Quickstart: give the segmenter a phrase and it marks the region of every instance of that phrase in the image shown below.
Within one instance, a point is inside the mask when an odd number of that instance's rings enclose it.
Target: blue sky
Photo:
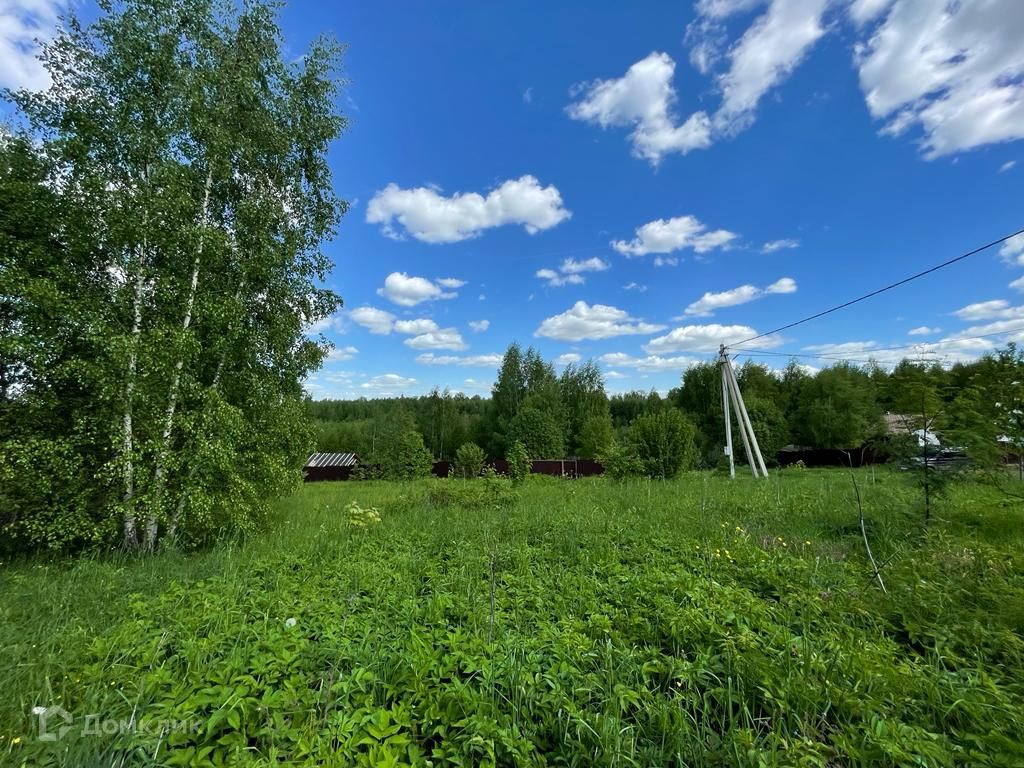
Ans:
[[[982,0],[952,4],[931,0],[708,0],[667,3],[318,3],[292,0],[282,13],[286,39],[297,56],[317,34],[328,33],[347,44],[344,76],[350,81],[338,106],[352,124],[330,153],[338,193],[353,204],[327,251],[336,264],[328,284],[343,296],[346,308],[319,329],[337,349],[307,387],[316,398],[423,393],[434,385],[486,395],[500,355],[511,340],[538,347],[550,360],[597,359],[607,374],[609,391],[673,387],[688,363],[709,357],[717,345],[777,327],[1024,227],[1024,5],[1018,0]],[[881,360],[924,354],[947,362],[968,359],[1024,333],[1024,260],[1024,237],[866,303],[759,342],[758,349]],[[0,45],[0,66],[8,85],[39,80],[17,35],[33,17],[45,35],[52,0],[0,0],[6,38]],[[1008,335],[969,340],[955,338],[1006,331]],[[757,359],[781,367],[785,357]]]

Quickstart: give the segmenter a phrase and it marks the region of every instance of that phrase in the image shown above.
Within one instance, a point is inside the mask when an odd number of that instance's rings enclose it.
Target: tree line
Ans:
[[[305,409],[302,380],[320,364],[327,345],[306,335],[307,327],[338,309],[341,299],[321,285],[331,266],[319,244],[331,236],[346,205],[333,194],[326,149],[346,126],[335,106],[340,48],[328,39],[316,41],[301,57],[285,53],[275,3],[252,0],[239,6],[214,0],[123,0],[100,5],[100,18],[86,27],[70,16],[40,56],[53,82],[48,90],[4,92],[16,111],[17,127],[0,130],[0,537],[2,549],[64,551],[118,543],[131,550],[153,551],[161,540],[194,543],[230,530],[253,530],[267,514],[268,499],[297,483],[314,434]]]
[[[725,438],[719,365],[712,361],[693,365],[682,374],[679,385],[663,396],[654,390],[607,394],[603,374],[593,361],[567,365],[561,374],[534,349],[511,344],[504,355],[489,399],[437,389],[422,397],[310,401],[306,406],[318,425],[321,450],[357,452],[368,464],[383,461],[394,434],[416,432],[426,453],[436,460],[451,460],[465,443],[479,446],[488,458],[502,458],[518,442],[534,459],[573,457],[604,459],[611,472],[670,476],[685,468],[721,468]],[[817,371],[792,361],[780,372],[750,361],[737,366],[737,378],[765,458],[772,462],[784,446],[849,450],[891,442],[883,415],[897,413],[903,434],[923,429],[940,434],[944,443],[968,450],[977,461],[996,462],[1003,452],[1019,451],[1024,443],[1024,355],[1013,343],[973,361],[945,367],[935,362],[904,360],[890,369],[877,364],[857,365],[843,361]]]

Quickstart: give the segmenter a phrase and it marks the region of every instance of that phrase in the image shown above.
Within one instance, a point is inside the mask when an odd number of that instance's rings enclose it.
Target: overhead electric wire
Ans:
[[[915,274],[853,299],[801,319],[726,346],[727,349],[734,349],[739,345],[767,337],[833,313],[851,306],[925,276],[939,270],[952,265],[991,248],[1019,235],[1024,234],[1024,229],[1019,230]]]
[[[978,340],[1020,332],[1024,332],[1024,325],[997,332],[954,338],[948,338],[930,342],[921,342],[903,345],[859,350],[859,352],[870,356],[875,353],[927,347],[936,347],[966,341]],[[805,353],[793,353],[770,350],[748,349],[734,349],[728,346],[726,350],[731,350],[738,354],[748,354],[804,358],[821,359],[832,359],[853,362],[862,362],[844,357],[839,353],[816,355]],[[930,349],[921,349],[925,353],[934,352],[940,354],[942,350]]]

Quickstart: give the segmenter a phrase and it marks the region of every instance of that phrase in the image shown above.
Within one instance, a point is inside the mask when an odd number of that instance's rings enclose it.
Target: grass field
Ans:
[[[532,479],[517,492],[483,481],[313,484],[280,504],[277,520],[265,536],[196,554],[168,552],[149,559],[95,558],[69,563],[16,562],[0,565],[0,765],[632,765],[869,766],[1024,765],[1024,506],[982,484],[958,486],[924,530],[917,496],[896,473],[857,471],[869,537],[889,594],[878,585],[866,559],[849,472],[784,471],[760,483],[693,474],[672,482]],[[33,707],[60,705],[75,719],[57,741],[40,742]],[[380,512],[380,522],[345,509],[352,500]]]

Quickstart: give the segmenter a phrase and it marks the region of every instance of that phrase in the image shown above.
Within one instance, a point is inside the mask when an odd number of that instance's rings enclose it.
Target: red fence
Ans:
[[[571,458],[552,460],[532,460],[530,472],[534,474],[542,474],[552,476],[562,476],[572,478],[594,476],[603,474],[604,468],[598,461],[591,459],[580,459]],[[432,473],[439,477],[447,477],[452,463],[447,461],[438,461],[433,464]],[[486,466],[492,467],[500,474],[508,474],[508,463],[504,460],[495,460],[487,462]]]

